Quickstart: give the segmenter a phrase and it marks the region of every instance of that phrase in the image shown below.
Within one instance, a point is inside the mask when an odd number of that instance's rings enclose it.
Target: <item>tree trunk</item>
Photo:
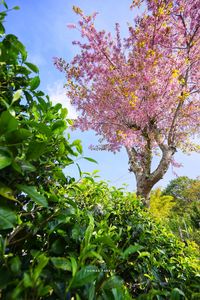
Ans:
[[[129,157],[129,163],[130,167],[129,170],[135,174],[137,186],[137,196],[140,196],[145,206],[148,207],[150,206],[150,193],[153,187],[159,180],[163,178],[169,167],[172,158],[176,150],[173,146],[161,145],[162,156],[157,168],[151,172],[151,159],[149,156],[151,155],[151,151],[143,153],[143,155],[139,154],[132,148],[126,149]]]
[[[141,197],[142,201],[145,206],[149,208],[150,204],[150,193],[153,186],[149,185],[149,182],[143,178],[139,179],[141,180],[137,180],[137,189],[136,193],[138,197]]]

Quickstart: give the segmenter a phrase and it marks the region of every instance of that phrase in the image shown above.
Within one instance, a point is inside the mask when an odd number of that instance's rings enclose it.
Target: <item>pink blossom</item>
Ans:
[[[83,130],[93,129],[101,138],[99,148],[116,151],[125,146],[129,153],[134,151],[139,168],[146,172],[144,158],[148,151],[150,158],[157,149],[163,153],[170,153],[172,159],[176,148],[191,151],[195,149],[190,139],[200,132],[200,102],[199,98],[200,82],[199,50],[200,46],[200,0],[178,0],[170,1],[144,0],[148,9],[146,13],[136,17],[134,26],[129,25],[129,34],[123,41],[120,36],[120,28],[116,23],[116,33],[114,37],[108,32],[98,31],[95,27],[94,21],[96,15],[86,16],[81,12],[78,28],[83,39],[83,43],[73,42],[81,48],[79,52],[68,65],[63,59],[55,59],[55,64],[58,69],[65,72],[67,80],[67,94],[82,115],[75,124]],[[75,24],[69,27],[76,28]]]
[[[67,27],[70,29],[74,29],[78,26],[74,25],[76,24],[71,23],[67,24]]]

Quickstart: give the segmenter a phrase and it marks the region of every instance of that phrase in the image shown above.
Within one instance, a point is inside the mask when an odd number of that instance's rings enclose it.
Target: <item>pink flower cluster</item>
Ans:
[[[158,148],[161,143],[175,147],[183,148],[186,141],[188,145],[190,136],[199,132],[200,124],[200,101],[199,97],[200,81],[200,0],[146,0],[145,2],[148,8],[147,12],[136,18],[135,25],[129,27],[129,34],[126,39],[121,40],[119,24],[116,24],[116,36],[112,37],[110,33],[96,30],[94,23],[96,15],[86,16],[76,8],[81,18],[78,25],[70,24],[69,28],[78,28],[81,32],[83,43],[79,41],[75,42],[80,48],[80,53],[75,56],[69,65],[62,58],[55,59],[55,65],[61,71],[65,72],[67,80],[66,87],[68,96],[81,114],[76,123],[81,130],[94,130],[101,137],[99,149],[107,149],[113,151],[117,151],[123,146],[130,148],[134,147],[139,153],[144,153],[148,142],[152,150]]]

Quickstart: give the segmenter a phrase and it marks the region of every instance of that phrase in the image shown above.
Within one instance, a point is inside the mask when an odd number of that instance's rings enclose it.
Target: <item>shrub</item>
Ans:
[[[175,179],[171,181],[163,191],[162,194],[163,197],[173,197],[174,201],[174,205],[169,216],[169,226],[173,232],[177,235],[183,240],[192,240],[196,242],[196,243],[200,245],[200,184],[200,179],[191,179],[186,176],[182,176]]]
[[[150,211],[155,218],[159,220],[165,219],[164,220],[168,219],[172,210],[175,205],[174,199],[172,196],[166,195],[162,195],[162,192],[160,188],[157,188],[151,192],[150,199]]]

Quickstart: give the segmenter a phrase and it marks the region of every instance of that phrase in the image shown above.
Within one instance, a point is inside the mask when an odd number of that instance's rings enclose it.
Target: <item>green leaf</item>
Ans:
[[[70,145],[72,146],[75,146],[77,150],[81,155],[83,151],[82,147],[81,140],[77,140],[73,141],[74,142]]]
[[[36,281],[40,275],[42,271],[47,264],[49,260],[49,258],[44,255],[46,254],[42,254],[36,259],[38,260],[38,264],[35,268],[33,274],[34,281]]]
[[[47,137],[51,135],[51,131],[49,127],[45,124],[39,123],[32,121],[28,122],[30,121],[28,121],[25,123],[36,129],[41,133],[46,135]]]
[[[2,0],[1,2],[8,11],[8,6],[5,1],[6,0]]]
[[[3,257],[5,255],[7,244],[7,240],[2,237],[2,235],[0,235],[0,257]]]
[[[89,219],[89,224],[86,230],[84,238],[84,244],[86,247],[89,243],[92,236],[92,235],[94,228],[94,219],[92,215],[90,214],[88,215]]]
[[[85,159],[91,162],[98,164],[99,163],[95,160],[89,157],[82,157]]]
[[[95,295],[96,293],[95,284],[91,284],[93,285],[90,285],[88,292],[88,297],[87,295],[88,299],[89,300],[94,300],[96,298]]]
[[[28,103],[31,103],[33,99],[33,97],[30,93],[25,90],[23,91],[25,96]]]
[[[78,293],[76,293],[76,300],[81,300],[80,295],[79,297]],[[89,300],[91,300],[90,298]]]
[[[92,245],[92,247],[90,246],[89,245],[87,250],[87,248],[84,248],[84,250],[82,252],[80,257],[78,257],[82,260],[80,261],[84,261],[88,258],[96,258],[101,261],[103,260],[102,256],[98,253],[94,251],[90,250],[92,249],[96,246]]]
[[[5,289],[9,284],[11,280],[12,282],[12,278],[10,273],[6,267],[2,267],[2,263],[0,266],[0,289]]]
[[[45,93],[39,90],[39,91],[36,92],[36,96],[39,97],[45,96]],[[45,102],[47,107],[50,107],[49,102],[44,100],[41,98],[38,98],[40,104],[40,100],[42,99],[43,102]]]
[[[66,123],[66,122],[62,120],[58,120],[52,125],[51,129],[53,129],[51,130],[57,133],[61,133],[67,128]]]
[[[143,250],[143,246],[139,245],[131,245],[122,253],[122,257],[125,259],[130,255],[135,253],[141,250],[142,248]]]
[[[170,300],[179,300],[183,298],[181,296],[185,297],[185,295],[183,291],[182,291],[178,288],[174,288],[171,293],[170,298]]]
[[[150,257],[150,253],[146,251],[142,252],[141,252],[138,257],[139,258],[146,257]]]
[[[25,62],[25,66],[26,64],[29,68],[31,70],[36,73],[39,73],[39,70],[37,66],[36,65],[29,62]]]
[[[0,169],[2,169],[8,166],[12,163],[12,157],[10,152],[6,150],[5,150],[2,148],[0,148]]]
[[[0,230],[5,229],[10,229],[14,227],[17,223],[17,217],[16,213],[11,210],[8,208],[4,207],[0,207]]]
[[[69,125],[73,125],[74,123],[74,121],[70,119],[66,119],[66,120]]]
[[[76,163],[76,165],[78,169],[79,173],[79,177],[81,178],[82,176],[82,172],[80,167],[78,163]]]
[[[94,282],[94,281],[98,276],[98,272],[96,272],[96,269],[98,269],[94,266],[86,266],[82,268],[81,269],[81,270],[76,273],[73,280],[71,287],[76,288],[74,287],[79,287],[87,284],[90,283]]]
[[[36,89],[37,89],[37,88],[40,84],[40,80],[39,76],[35,76],[37,77],[32,78],[30,82],[30,88],[32,91]]]
[[[12,103],[13,103],[18,100],[20,99],[22,93],[22,89],[17,90],[13,95],[13,98]]]
[[[25,61],[27,57],[27,54],[25,46],[19,41],[17,43],[17,47],[20,52],[22,56],[22,60]]]
[[[52,286],[50,285],[45,285],[47,286],[42,286],[42,288],[39,288],[38,295],[39,296],[47,296],[51,294],[52,292]],[[41,300],[43,298],[44,299],[47,297],[42,297]]]
[[[16,68],[16,72],[21,75],[24,75],[26,77],[31,74],[31,71],[28,69],[26,67],[17,65]]]
[[[0,135],[16,130],[18,126],[18,121],[9,113],[11,112],[5,111],[1,114],[0,121]]]
[[[30,163],[26,161],[21,161],[20,164],[21,168],[23,172],[35,172],[36,170],[35,166],[34,166]]]
[[[67,271],[71,271],[71,265],[70,261],[65,258],[61,257],[51,257],[51,261],[53,264],[57,269],[61,269]]]
[[[31,287],[35,284],[28,273],[24,273],[23,282],[25,287],[28,288],[26,287]]]
[[[103,283],[103,286],[102,284],[103,289],[110,290],[114,288],[117,288],[121,286],[123,282],[123,281],[120,277],[116,276],[113,276],[109,278]]]
[[[18,183],[17,188],[27,194],[33,201],[39,205],[43,206],[44,207],[48,207],[48,203],[45,197],[38,192],[35,186],[30,186],[19,184]]]
[[[22,128],[15,130],[11,132],[6,133],[5,136],[7,142],[12,145],[12,144],[16,144],[20,143],[25,140],[27,139],[31,136],[31,132],[29,130]]]
[[[106,245],[114,249],[116,248],[116,246],[112,239],[108,236],[101,236],[97,238],[96,241],[98,243],[102,243],[100,244]]]
[[[5,32],[5,29],[3,25],[2,24],[1,22],[0,24],[0,33],[2,36]]]
[[[20,7],[19,6],[15,6],[11,9],[18,10],[20,10]]]
[[[76,275],[77,267],[77,263],[74,257],[70,256],[71,265],[72,271],[72,275],[74,278],[75,273]]]
[[[22,60],[25,61],[27,57],[27,53],[25,47],[18,39],[15,35],[10,34],[6,36],[7,40],[9,41],[13,48],[14,48],[20,53],[21,53]]]
[[[37,160],[47,149],[47,142],[39,142],[34,140],[29,143],[29,147],[27,151],[26,158],[32,160]]]
[[[43,92],[37,92],[36,95],[39,103],[38,107],[39,106],[42,111],[42,112],[46,113],[48,110],[49,106],[47,102],[41,97],[39,95]]]
[[[66,144],[65,143],[66,152],[66,154],[68,150],[68,153],[74,156],[78,156],[78,153],[74,152],[71,147],[72,146],[70,146]]]
[[[13,190],[2,183],[0,183],[0,195],[6,198],[11,200],[15,200],[14,193],[13,195]]]
[[[19,256],[17,256],[13,257],[10,261],[10,263],[12,272],[17,273],[19,273],[21,266],[21,262]]]
[[[65,246],[61,240],[59,239],[57,239],[52,243],[50,251],[57,255],[62,255],[63,251],[64,253],[64,248]],[[56,223],[56,225],[55,228],[57,225]],[[60,223],[62,223],[61,221]]]
[[[61,155],[65,154],[65,143],[64,142],[60,142],[59,147],[59,154]]]
[[[18,163],[17,161],[12,161],[12,164],[11,165],[14,170],[21,174],[23,174],[21,167]]]
[[[52,107],[54,112],[58,112],[62,107],[62,104],[61,103],[57,103],[56,105]]]
[[[68,114],[68,109],[66,108],[61,108],[60,115],[61,118],[64,119],[65,119],[65,121],[69,124],[67,119],[66,118]]]
[[[71,232],[72,238],[74,240],[78,241],[80,238],[81,233],[81,229],[79,225],[80,224],[75,224]]]

